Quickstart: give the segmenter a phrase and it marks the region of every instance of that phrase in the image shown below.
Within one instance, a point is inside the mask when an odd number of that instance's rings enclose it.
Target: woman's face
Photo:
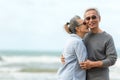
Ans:
[[[79,31],[83,33],[88,33],[89,31],[88,27],[84,22],[84,20],[80,19],[76,21],[80,22],[78,23],[80,24],[79,28]]]
[[[86,33],[90,32],[89,31],[88,26],[83,24],[79,27],[81,27],[81,32]]]

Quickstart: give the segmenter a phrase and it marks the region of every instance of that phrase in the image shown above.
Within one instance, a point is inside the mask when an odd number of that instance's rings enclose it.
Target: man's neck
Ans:
[[[90,30],[92,31],[90,32],[95,33],[99,33],[104,32],[99,28],[94,28]]]

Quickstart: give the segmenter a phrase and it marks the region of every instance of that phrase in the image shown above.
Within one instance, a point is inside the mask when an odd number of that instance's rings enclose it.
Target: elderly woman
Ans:
[[[79,63],[80,63],[86,60],[87,58],[87,53],[86,48],[82,40],[82,39],[87,32],[89,31],[88,28],[84,22],[79,16],[77,16],[73,17],[70,21],[70,23],[65,24],[65,27],[64,25],[66,32],[68,32],[70,34],[70,38],[68,39],[63,51],[63,52],[62,56],[63,55],[65,59],[65,64],[62,65],[58,71],[58,80],[86,80],[86,71],[82,69],[81,68]]]

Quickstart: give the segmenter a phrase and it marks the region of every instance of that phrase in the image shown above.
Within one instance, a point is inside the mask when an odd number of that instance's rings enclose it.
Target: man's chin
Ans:
[[[93,29],[95,28],[95,26],[91,26],[88,28]]]
[[[90,29],[94,29],[96,27],[89,27]]]

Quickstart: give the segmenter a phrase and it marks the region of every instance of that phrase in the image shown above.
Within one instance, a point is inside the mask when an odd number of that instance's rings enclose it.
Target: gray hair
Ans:
[[[100,18],[100,13],[97,8],[89,8],[85,11],[84,16],[85,18],[85,13],[87,13],[87,12],[92,10],[96,11],[97,14]]]
[[[79,26],[80,26],[80,25],[77,20],[82,18],[80,18],[80,17],[76,15],[77,16],[75,16],[70,20],[69,27],[69,31],[72,33],[76,33],[76,29],[75,28]]]

